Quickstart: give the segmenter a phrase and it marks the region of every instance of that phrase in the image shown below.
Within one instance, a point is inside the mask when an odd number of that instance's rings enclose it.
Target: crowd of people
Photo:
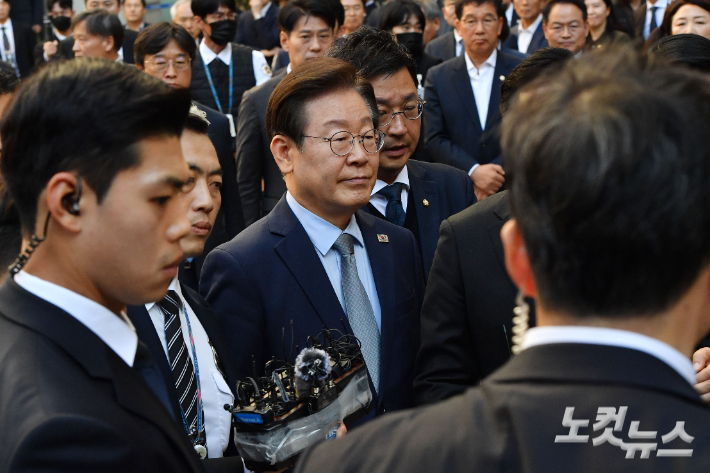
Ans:
[[[286,355],[285,334],[301,346],[325,328],[357,337],[373,399],[363,417],[342,419],[336,438],[304,451],[293,466],[300,472],[484,471],[706,471],[710,462],[710,191],[710,148],[704,140],[710,121],[710,6],[706,0],[444,0],[325,0],[251,1],[243,12],[233,0],[178,0],[170,7],[171,22],[145,23],[145,0],[85,0],[85,11],[75,14],[71,0],[0,1],[0,279],[0,471],[244,471],[231,407],[239,398],[238,381],[267,375],[270,362],[293,363],[297,353]],[[45,7],[49,21],[41,24],[34,14]]]

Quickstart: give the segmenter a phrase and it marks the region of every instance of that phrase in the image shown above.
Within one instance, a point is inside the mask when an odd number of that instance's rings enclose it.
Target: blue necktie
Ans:
[[[403,208],[401,197],[402,191],[404,184],[396,182],[381,189],[377,193],[385,197],[387,201],[385,216],[388,221],[399,226],[403,226],[405,220],[406,214]]]
[[[651,20],[649,30],[649,35],[658,27],[655,14],[659,7],[653,6],[655,7],[651,7],[650,12],[651,10]]]

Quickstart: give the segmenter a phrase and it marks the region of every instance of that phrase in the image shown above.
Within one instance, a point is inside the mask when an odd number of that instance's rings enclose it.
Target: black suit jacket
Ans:
[[[234,42],[245,45],[257,50],[271,49],[280,46],[278,20],[280,9],[277,2],[272,2],[265,16],[257,20],[254,19],[253,13],[249,10],[239,15],[238,22],[238,27]]]
[[[12,2],[10,13],[10,17],[14,23],[18,22],[27,24],[28,25],[43,25],[44,4],[47,3],[40,0],[22,0]]]
[[[506,272],[500,230],[510,216],[508,192],[503,191],[488,198],[443,222],[422,309],[421,324],[421,345],[417,360],[415,387],[418,404],[436,402],[464,392],[468,387],[478,385],[480,381],[508,361],[511,356],[512,320],[517,290]],[[530,326],[535,326],[534,305],[531,300]]]
[[[0,435],[3,446],[0,450],[0,471],[133,472],[200,472],[204,469],[178,424],[136,370],[131,368],[97,336],[69,314],[19,287],[10,277],[0,289],[0,425],[7,426]]]
[[[542,21],[534,32],[530,43],[526,51],[519,51],[529,55],[542,48],[549,46],[548,42],[544,35]],[[513,50],[518,51],[518,34],[519,28],[517,24],[511,28],[510,35],[502,45]]]
[[[270,150],[270,140],[266,131],[265,115],[269,98],[274,89],[286,75],[286,70],[282,72],[260,86],[251,89],[244,94],[239,110],[237,128],[237,180],[241,197],[246,225],[250,225],[260,218],[270,212],[286,191],[285,182]],[[262,193],[262,179],[264,188]]]
[[[443,61],[446,61],[455,57],[455,37],[453,31],[451,31],[433,39],[426,44],[425,49],[425,53],[439,58]]]
[[[263,373],[264,363],[273,357],[294,363],[297,353],[284,354],[282,328],[286,334],[286,348],[290,343],[290,321],[293,320],[294,344],[303,348],[309,335],[316,336],[324,327],[352,332],[348,321],[313,245],[306,232],[283,197],[268,216],[252,225],[234,239],[211,252],[203,267],[200,285],[201,292],[218,317],[230,350],[235,358],[238,377],[253,376],[252,356],[258,373]],[[415,359],[419,344],[419,315],[423,290],[423,278],[415,241],[411,232],[362,212],[356,212],[356,216],[370,260],[381,308],[381,357],[379,398],[372,388],[377,413],[410,407],[414,403],[412,385]],[[389,243],[378,242],[378,234],[388,234]]]
[[[150,316],[144,305],[142,306],[128,306],[127,314],[134,325],[139,339],[147,345],[163,377],[176,418],[181,418],[179,399],[175,387],[175,383],[169,362]],[[189,287],[181,283],[181,289],[183,296],[195,314],[213,346],[218,356],[228,385],[233,392],[236,385],[235,367],[230,353],[222,336],[215,314],[201,296]],[[225,459],[211,459],[204,462],[207,471],[242,471],[243,466],[233,441],[234,432],[231,428],[229,446],[225,452]]]
[[[439,238],[438,229],[442,221],[472,205],[476,200],[471,179],[467,174],[453,167],[436,163],[426,163],[409,159],[407,166],[410,185],[410,191],[413,195],[413,199],[418,231],[415,235],[421,250],[425,280],[428,280],[429,274]],[[369,205],[365,205],[362,210],[370,213]],[[412,211],[408,206],[407,212]]]
[[[32,30],[30,25],[17,21],[13,21],[13,38],[14,36],[16,63],[22,78],[28,78],[34,68],[34,51],[37,41],[37,36]]]
[[[466,65],[464,54],[430,69],[426,80],[425,93],[426,100],[424,118],[425,141],[436,161],[448,164],[468,172],[474,164],[500,163],[501,152],[498,137],[498,130],[501,118],[499,107],[501,94],[500,87],[503,80],[521,60],[498,50],[485,129],[482,129]]]
[[[632,473],[705,472],[710,464],[710,410],[688,382],[672,368],[652,355],[626,348],[568,343],[536,346],[525,350],[476,388],[469,389],[465,394],[426,408],[393,414],[370,424],[332,443],[327,442],[301,455],[296,472],[340,473],[417,472],[445,471],[450,472],[628,472]],[[656,447],[645,460],[635,451],[633,460],[625,458],[628,452],[609,443],[593,444],[603,433],[612,434],[627,445],[650,442]],[[570,428],[562,425],[567,407],[574,407],[573,419],[589,421],[577,431],[586,441],[575,443],[556,442],[558,436],[570,435]],[[629,407],[618,431],[614,420],[604,429],[594,429],[600,407],[611,407],[617,410],[623,406]],[[690,444],[678,437],[663,444],[661,437],[673,431],[678,422],[684,422],[684,431],[693,438]],[[692,449],[692,457],[658,457],[660,449]],[[653,439],[629,438],[629,431],[635,420],[639,431],[652,432]]]
[[[134,44],[138,34],[138,32],[128,29],[124,29],[124,36],[122,44],[123,52],[123,62],[129,64],[135,64],[134,51]],[[59,42],[58,49],[58,56],[63,59],[71,59],[75,57],[73,49],[74,43],[74,38],[71,36]]]

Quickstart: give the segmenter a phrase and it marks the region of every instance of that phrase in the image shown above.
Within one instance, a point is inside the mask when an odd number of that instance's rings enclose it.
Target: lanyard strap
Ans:
[[[208,81],[216,104],[218,109],[222,113],[224,113],[223,109],[216,90],[210,71],[207,64],[203,60],[203,64]],[[229,108],[226,113],[231,114],[232,109],[233,105],[233,65],[234,61],[232,57],[229,66]],[[213,59],[218,61],[218,58]]]
[[[199,444],[204,445],[205,439],[201,437],[201,433],[204,432],[203,419],[203,405],[201,397],[201,390],[199,368],[190,320],[183,301],[181,299],[182,310],[187,323],[193,358],[197,387],[197,431],[193,444]],[[181,405],[181,411],[183,423],[188,436],[191,436],[190,426],[188,426],[185,414]]]

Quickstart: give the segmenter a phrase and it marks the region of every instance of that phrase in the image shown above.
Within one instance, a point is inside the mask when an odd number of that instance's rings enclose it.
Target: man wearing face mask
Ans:
[[[59,42],[71,36],[71,22],[74,15],[72,0],[47,0],[47,7],[48,13],[52,26],[51,36],[44,43],[40,43],[36,46],[34,51],[35,65],[47,62],[57,54]]]
[[[263,54],[248,47],[232,42],[237,30],[235,2],[228,0],[192,0],[191,8],[195,16],[195,20],[202,32],[204,37],[200,44],[195,59],[192,63],[192,78],[190,89],[194,100],[225,114],[230,121],[232,136],[236,137],[236,118],[243,93],[251,88],[262,84],[271,78],[271,71]]]
[[[422,99],[424,82],[428,69],[442,62],[442,60],[424,52],[423,36],[425,17],[421,7],[411,0],[394,0],[383,6],[380,21],[380,29],[392,33],[396,37],[398,42],[404,45],[412,56],[416,64],[416,70],[418,82],[416,85]]]

